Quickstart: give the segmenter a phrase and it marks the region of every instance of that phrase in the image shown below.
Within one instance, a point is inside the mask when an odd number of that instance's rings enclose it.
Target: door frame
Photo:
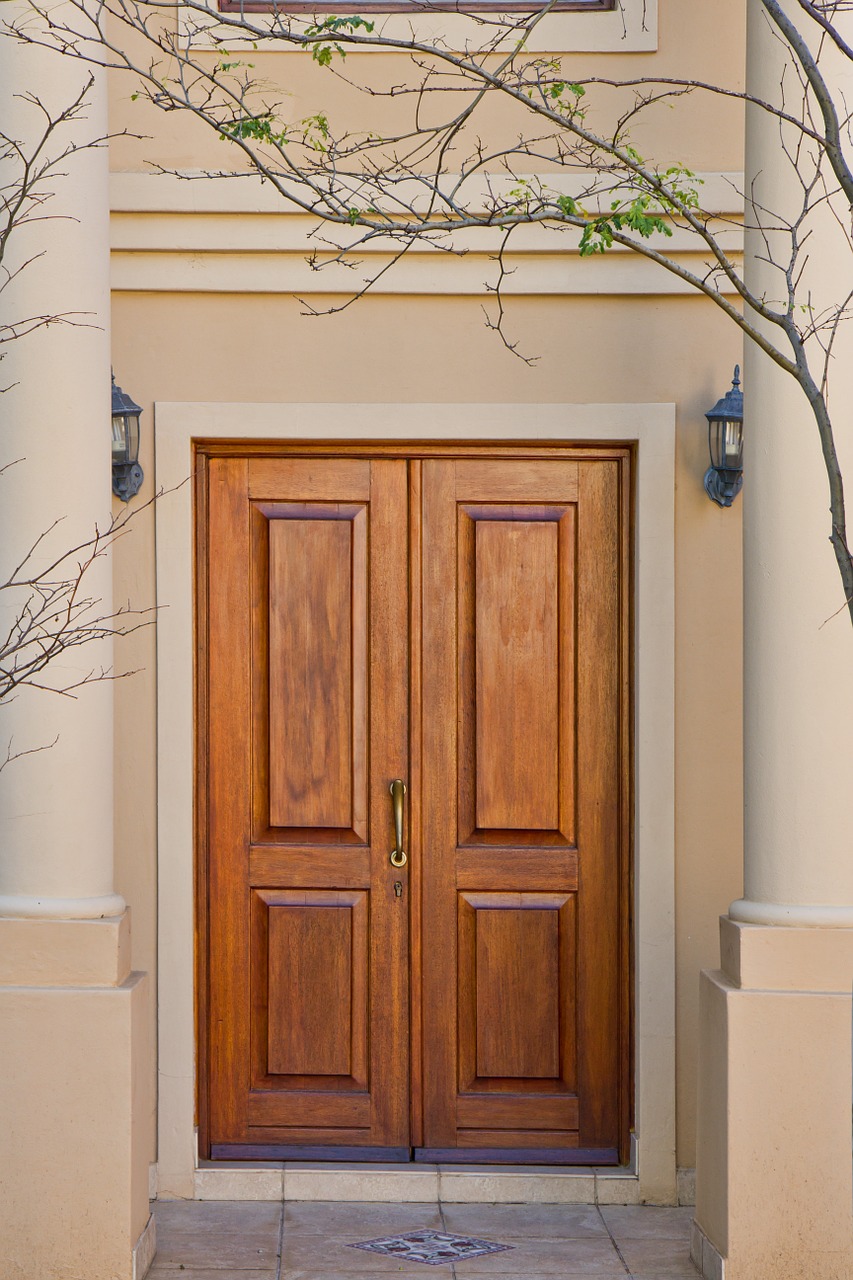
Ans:
[[[642,1198],[671,1198],[675,1188],[674,1129],[674,842],[673,837],[674,505],[660,498],[674,492],[674,405],[548,405],[547,412],[539,405],[263,405],[158,403],[155,407],[157,486],[172,491],[191,473],[196,442],[231,442],[234,452],[245,452],[248,440],[293,446],[327,440],[329,452],[341,452],[357,438],[366,452],[380,452],[380,441],[400,457],[423,451],[448,454],[462,438],[476,452],[513,443],[535,452],[539,446],[630,444],[636,446],[634,697],[635,763],[640,784],[634,792],[633,819],[635,835],[634,940],[635,990],[634,1109],[637,1146],[622,1176],[632,1180]],[[197,645],[192,626],[193,591],[192,486],[186,484],[157,503],[157,598],[162,608],[158,628],[158,770],[160,1118],[159,1179],[161,1193],[194,1195],[199,1173],[194,1136],[196,1057],[194,1030],[193,894],[193,661]],[[519,422],[536,424],[529,440],[519,439]]]

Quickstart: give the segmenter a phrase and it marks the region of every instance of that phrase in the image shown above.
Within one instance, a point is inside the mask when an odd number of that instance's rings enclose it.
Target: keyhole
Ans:
[[[402,894],[402,889],[403,887],[401,881],[395,881],[394,884],[394,890],[396,897],[400,898]]]

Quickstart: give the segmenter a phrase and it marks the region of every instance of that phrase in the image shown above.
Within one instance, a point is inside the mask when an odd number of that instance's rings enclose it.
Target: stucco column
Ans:
[[[83,682],[73,696],[24,686],[0,708],[0,759],[14,756],[0,773],[0,1273],[5,1280],[142,1280],[154,1249],[153,1227],[149,1222],[143,1065],[152,1050],[146,1042],[145,975],[131,972],[129,912],[113,884],[113,700],[110,680],[85,683],[88,675],[113,668],[112,644],[108,639],[61,651],[36,678],[54,690]],[[50,115],[68,108],[93,77],[80,116],[44,140],[43,159],[67,153],[45,182],[41,194],[53,193],[31,222],[12,231],[4,266],[16,274],[0,300],[5,323],[52,320],[5,345],[0,381],[0,464],[14,463],[0,479],[0,553],[4,578],[21,561],[34,572],[55,580],[73,578],[90,551],[97,524],[104,530],[110,519],[109,201],[107,147],[85,147],[107,133],[105,76],[80,62],[0,37],[0,127],[30,154]],[[76,598],[82,621],[112,613],[110,559],[104,555],[88,568]],[[0,623],[4,635],[28,599],[27,588],[0,593]],[[12,0],[0,15],[9,24],[28,10]],[[5,182],[16,180],[15,160],[7,160]]]
[[[814,418],[796,381],[750,344],[745,356],[744,621],[745,890],[721,924],[721,970],[702,976],[696,1224],[692,1254],[707,1278],[731,1280],[846,1280],[853,1275],[853,1222],[851,1218],[851,988],[853,984],[853,844],[848,801],[853,760],[853,633],[832,549],[827,479]],[[751,288],[774,306],[786,297],[782,266],[790,259],[790,235],[780,228],[802,212],[804,181],[814,176],[808,143],[760,109],[747,110],[746,215],[746,275]],[[842,303],[852,281],[848,210],[841,201],[838,221],[828,205],[810,215],[797,302],[811,301],[817,313]],[[758,97],[797,112],[803,96],[790,62],[759,0],[748,0],[747,89]],[[853,331],[841,324],[831,365],[830,396],[844,475],[853,484],[849,407],[853,401]],[[853,70],[827,46],[820,59],[840,105],[850,98]],[[815,33],[796,2],[786,6],[800,31]],[[834,20],[851,39],[853,19],[836,13]],[[820,378],[821,351],[815,342],[809,356]]]
[[[803,394],[792,379],[750,344],[745,359],[747,492],[744,503],[745,897],[731,906],[731,919],[757,923],[853,926],[853,865],[849,802],[853,744],[853,631],[830,544],[829,491],[815,421]],[[801,257],[806,269],[797,291],[800,304],[811,295],[817,312],[842,304],[852,281],[849,212],[840,201],[841,227],[828,209],[810,216],[806,229],[812,232]],[[764,208],[795,219],[804,201],[795,169],[781,151],[778,122],[761,111],[748,114],[746,188]],[[784,74],[787,106],[797,108],[798,92],[778,42],[758,4],[752,1],[749,31],[748,88],[759,97],[778,102]],[[843,473],[853,491],[853,454],[848,409],[853,400],[853,331],[842,323],[831,362],[829,393]],[[783,275],[765,259],[768,240],[773,258],[785,265],[790,253],[790,237],[781,232],[758,233],[747,232],[747,277],[753,289],[773,302],[784,297]],[[820,59],[841,110],[853,91],[853,66],[825,48]],[[853,17],[841,13],[833,19],[849,40],[853,35]],[[809,357],[818,379],[822,365],[822,350],[813,342]],[[803,179],[812,176],[807,144],[799,168]],[[788,6],[799,26],[808,29],[797,3]],[[772,220],[767,211],[757,216],[766,224]],[[787,145],[800,141],[788,130]]]
[[[67,318],[4,345],[0,384],[8,388],[0,397],[0,464],[15,463],[0,479],[0,537],[4,573],[42,537],[29,563],[39,572],[68,549],[89,543],[98,525],[105,530],[110,517],[108,159],[106,146],[69,155],[44,182],[41,191],[55,193],[38,211],[47,219],[16,227],[9,239],[5,264],[12,272],[31,259],[1,295],[5,321],[54,316]],[[0,916],[92,918],[121,914],[125,904],[113,888],[112,735],[112,685],[108,681],[81,688],[72,698],[24,687],[0,711],[0,754],[27,752],[0,771]],[[93,72],[83,64],[0,38],[0,118],[3,130],[30,148],[45,128],[45,116],[27,95],[34,95],[54,114],[72,104]],[[96,74],[77,121],[59,129],[45,143],[44,156],[60,156],[69,144],[83,145],[107,134],[106,77]],[[113,669],[112,645],[106,641],[66,650],[37,677],[47,685],[71,684],[93,671]],[[81,593],[99,602],[84,617],[112,613],[110,560],[105,556],[86,570]],[[25,602],[27,591],[2,593],[4,621]],[[57,576],[73,576],[85,549],[58,567]],[[5,4],[3,18],[11,23],[24,6]],[[19,167],[10,159],[5,170],[13,179]]]

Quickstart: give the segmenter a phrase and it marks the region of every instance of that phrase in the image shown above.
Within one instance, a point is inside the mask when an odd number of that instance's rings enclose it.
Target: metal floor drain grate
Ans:
[[[466,1259],[480,1257],[515,1247],[473,1237],[430,1230],[420,1230],[351,1244],[350,1247],[429,1265],[449,1264]]]

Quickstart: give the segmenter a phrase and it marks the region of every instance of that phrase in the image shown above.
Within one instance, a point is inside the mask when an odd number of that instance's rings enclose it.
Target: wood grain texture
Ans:
[[[370,460],[341,457],[320,458],[309,455],[302,457],[282,457],[250,458],[248,465],[249,496],[253,499],[277,501],[285,497],[291,502],[302,501],[343,502],[366,501],[370,495],[371,465]]]
[[[458,769],[457,630],[467,622],[464,602],[457,598],[456,545],[456,463],[431,459],[422,464],[422,681],[424,714],[422,736],[424,786],[422,796],[423,861],[422,880],[423,933],[429,944],[425,946],[422,979],[424,1019],[424,1082],[423,1089],[424,1143],[432,1147],[453,1147],[456,1143],[457,1046],[457,982],[456,869]]]
[[[352,999],[366,1001],[366,992],[353,993],[352,955],[353,947],[351,909],[316,905],[269,907],[268,946],[269,979],[268,984],[268,1067],[270,1074],[351,1075]]]
[[[507,1130],[525,1128],[577,1131],[579,1107],[577,1097],[555,1096],[547,1094],[507,1095],[499,1097],[468,1096],[463,1094],[457,1099],[457,1117],[460,1128],[473,1129],[492,1127]]]
[[[371,1000],[370,1059],[372,1142],[387,1145],[408,1143],[410,1121],[409,1070],[408,877],[409,867],[393,868],[388,858],[394,843],[393,814],[389,786],[394,778],[408,779],[409,714],[408,709],[408,606],[407,469],[405,463],[385,459],[371,462],[369,612],[371,633],[369,686],[371,702],[370,743],[371,863],[372,871],[370,947]],[[408,842],[410,803],[405,811],[404,842]],[[401,897],[394,894],[395,881],[402,885]]]
[[[557,528],[553,522],[477,521],[475,541],[476,758],[476,826],[481,829],[492,828],[538,830],[556,828],[559,822],[558,768],[559,742],[558,597]]]
[[[390,1152],[454,1161],[610,1163],[627,1150],[631,1118],[630,776],[630,460],[627,449],[496,446],[494,458],[472,445],[363,447],[283,446],[279,458],[225,444],[212,447],[200,488],[199,693],[200,840],[207,852],[200,870],[200,1019],[205,1008],[202,1147],[224,1158]],[[286,812],[271,763],[289,750],[287,700],[332,713],[322,788],[307,745],[292,776],[305,808]],[[299,627],[322,632],[325,641],[283,692],[272,687],[274,665],[292,651]],[[393,838],[389,782],[407,780],[405,839],[411,862],[397,871],[387,861]],[[302,570],[279,567],[298,563],[282,526],[303,527]],[[275,619],[270,596],[298,602],[290,620]],[[527,731],[530,751],[515,749]]]
[[[543,848],[534,849],[528,848],[475,847],[458,849],[456,881],[458,889],[481,889],[487,885],[498,883],[505,891],[540,890],[576,890],[578,886],[578,858],[575,850]]]
[[[459,1129],[458,1140],[460,1149],[490,1147],[502,1149],[507,1148],[526,1149],[524,1148],[561,1150],[579,1146],[577,1130],[552,1130],[542,1131],[526,1129],[508,1130],[492,1127],[480,1130],[474,1129]]]
[[[248,836],[246,819],[250,782],[251,741],[248,711],[251,682],[250,652],[244,640],[250,615],[249,522],[246,498],[247,464],[245,459],[211,459],[208,478],[208,712],[209,716],[208,765],[209,772],[207,825],[210,854],[208,873],[210,961],[208,1063],[210,1134],[214,1140],[238,1139],[245,1131],[250,1025],[246,990],[249,931],[246,873]]]
[[[407,776],[407,554],[405,462],[287,458],[283,466],[224,456],[210,463],[223,474],[209,498],[208,534],[211,575],[206,624],[209,652],[208,842],[211,1000],[209,1030],[210,1150],[249,1149],[265,1144],[396,1149],[408,1142],[407,902],[393,892],[389,776]],[[271,805],[270,755],[276,767],[285,759],[284,781]],[[249,497],[253,471],[258,501]],[[317,739],[309,720],[322,721]]]
[[[195,781],[193,798],[195,845],[194,873],[195,909],[194,929],[195,1033],[197,1059],[196,1110],[199,1156],[204,1159],[209,1158],[209,997],[209,910],[207,850],[209,846],[208,807],[209,757],[208,752],[210,725],[208,706],[209,655],[207,640],[209,608],[208,599],[208,478],[209,458],[194,448],[191,473],[193,477],[194,579],[195,586],[193,611],[195,738]]]
[[[569,460],[551,461],[528,458],[521,464],[515,461],[498,461],[493,458],[476,458],[455,464],[456,488],[455,496],[460,500],[482,498],[491,503],[518,502],[522,504],[559,502],[564,503],[577,501],[578,492],[578,463]]]
[[[252,845],[249,851],[248,882],[254,887],[285,883],[295,888],[370,888],[370,863],[368,851],[362,848],[328,847],[313,845]]]
[[[577,1001],[578,1091],[581,1100],[580,1141],[583,1146],[619,1145],[620,1076],[627,1066],[619,1063],[620,957],[620,793],[620,644],[619,465],[615,462],[583,466],[580,478],[578,556],[578,793],[579,797],[578,844],[582,890],[578,897],[578,969],[580,976]]]
[[[367,600],[367,508],[364,503],[316,502],[272,501],[250,502],[252,585],[252,738],[253,742],[252,839],[254,843],[269,842],[364,844],[367,839]],[[289,817],[280,812],[282,794],[287,798],[288,789],[299,791],[300,776],[309,772],[312,761],[297,755],[295,774],[288,787],[288,770],[293,766],[287,735],[288,725],[281,726],[280,698],[270,696],[275,680],[281,680],[282,663],[288,664],[287,644],[271,669],[271,643],[283,606],[276,604],[276,583],[271,579],[272,545],[282,524],[304,524],[306,541],[322,545],[323,526],[340,521],[350,526],[351,546],[348,566],[337,566],[350,580],[351,616],[338,623],[347,636],[342,660],[349,671],[349,707],[343,690],[337,702],[350,717],[350,734],[340,747],[334,741],[331,777],[337,772],[342,789],[350,794],[350,813],[343,826],[272,825],[272,809],[278,819]],[[316,726],[310,724],[314,703],[306,715],[303,736],[312,744],[329,722],[325,701],[316,703]],[[299,609],[286,615],[291,619],[284,632],[299,636],[302,615]],[[274,752],[283,744],[285,753],[275,772],[272,768]],[[351,772],[347,775],[341,755],[350,752]],[[297,661],[292,680],[299,686]],[[330,691],[333,708],[336,704],[334,684]],[[321,579],[315,591],[322,598],[323,590]],[[270,732],[277,717],[274,744]],[[315,640],[323,635],[321,631],[309,633]],[[302,713],[297,690],[296,713]]]
[[[422,898],[424,852],[421,799],[424,785],[422,740],[424,715],[422,669],[422,463],[412,459],[408,464],[409,589],[409,704],[410,726],[409,758],[409,964],[410,1018],[410,1139],[412,1146],[420,1146],[423,1142],[424,1053],[423,993],[422,982],[424,947]]]
[[[579,777],[580,751],[596,740],[603,745],[622,712],[618,686],[581,706],[579,690],[600,689],[620,659],[621,634],[602,583],[620,578],[620,507],[597,502],[583,472],[608,465],[591,461],[568,465],[516,466],[485,460],[423,463],[424,699],[432,723],[424,727],[424,842],[435,851],[424,869],[424,937],[439,930],[440,954],[424,954],[425,1083],[424,1138],[426,1150],[499,1149],[558,1151],[581,1142],[607,1162],[623,1138],[618,1121],[584,1131],[583,1118],[622,1097],[618,1024],[597,1032],[595,1048],[579,1050],[579,1021],[599,1003],[606,1020],[619,985],[619,920],[610,921],[585,955],[595,914],[584,916],[585,900],[606,903],[613,892],[620,902],[619,870],[576,846],[581,820],[595,828],[601,808],[620,812],[622,789],[617,769],[604,787],[588,754],[584,782]],[[533,753],[544,743],[550,765],[548,793],[526,808],[513,783],[521,776],[527,795],[549,766],[532,769],[504,743],[523,737],[528,728]],[[451,981],[451,952],[444,938],[452,868],[460,904],[457,925],[455,1026],[451,1032],[449,1001],[431,970]],[[493,745],[504,756],[489,794],[471,764]],[[542,1094],[571,1106],[571,1113],[543,1126]],[[513,1121],[500,1111],[512,1094],[530,1103]],[[462,1098],[476,1097],[483,1109],[464,1124],[459,1109]],[[520,598],[533,622],[529,637],[511,613]],[[517,681],[533,714],[518,715],[511,703]],[[546,607],[529,602],[535,580],[546,581]],[[482,657],[489,645],[504,644],[503,661]],[[520,549],[526,538],[536,548],[525,565]],[[611,829],[614,853],[619,857],[620,831]],[[432,999],[449,1006],[431,1014]],[[579,738],[582,715],[592,717]],[[446,801],[456,798],[456,815]]]
[[[576,643],[575,608],[577,559],[575,506],[534,502],[505,504],[470,500],[457,503],[458,728],[459,750],[457,789],[459,844],[464,845],[574,845],[576,811],[575,692]],[[538,552],[530,556],[526,543]]]
[[[352,557],[352,531],[349,521],[278,519],[270,522],[270,633],[270,825],[280,827],[351,827],[353,815],[352,790],[353,734],[351,621],[353,610],[351,571]],[[362,591],[360,614],[364,614],[366,602]],[[364,725],[359,726],[362,753]]]
[[[553,909],[529,908],[475,910],[476,1016],[476,1072],[478,1077],[556,1078],[560,1071],[559,1051],[560,991],[558,919]]]
[[[256,1126],[305,1130],[313,1127],[320,1129],[370,1129],[370,1099],[365,1092],[329,1098],[328,1093],[305,1091],[282,1098],[269,1091],[250,1092],[248,1103],[249,1125]]]

